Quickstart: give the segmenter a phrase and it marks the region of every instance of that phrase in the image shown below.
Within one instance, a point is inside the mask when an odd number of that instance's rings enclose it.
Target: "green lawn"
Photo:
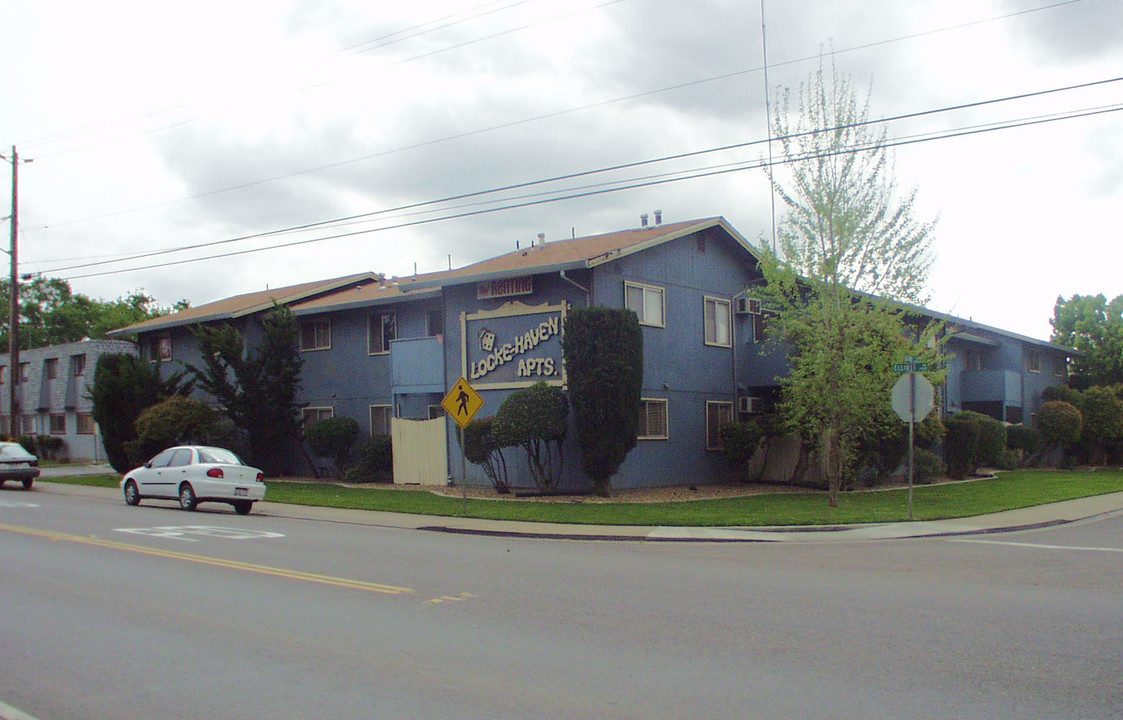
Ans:
[[[387,486],[345,487],[328,484],[270,481],[266,500],[273,502],[442,516],[466,516],[490,519],[579,524],[667,526],[787,526],[893,522],[907,520],[907,490],[845,493],[837,508],[829,508],[824,492],[782,493],[737,498],[644,504],[601,502],[538,502],[527,500],[470,500],[440,496],[417,490],[397,490]],[[1088,471],[1060,471],[1026,470],[1002,473],[997,478],[914,488],[914,520],[930,520],[966,517],[1114,492],[1123,492],[1123,469]],[[103,475],[53,479],[46,481],[116,488],[119,476]]]

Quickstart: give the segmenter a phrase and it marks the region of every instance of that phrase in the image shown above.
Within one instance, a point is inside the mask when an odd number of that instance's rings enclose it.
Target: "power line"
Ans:
[[[619,187],[592,189],[551,198],[540,198],[489,208],[484,208],[394,224],[382,227],[307,239],[274,245],[266,248],[251,249],[130,268],[68,276],[67,280],[79,279],[168,267],[308,244],[470,217],[629,190],[764,168],[770,164],[766,160],[745,162],[710,168],[677,177],[664,177],[638,181],[620,181],[630,183]],[[1061,121],[1123,111],[1122,104],[1062,114],[966,128],[885,142],[880,147],[889,148]],[[792,159],[775,160],[772,164],[786,164],[872,150],[874,146],[865,145],[802,156]]]

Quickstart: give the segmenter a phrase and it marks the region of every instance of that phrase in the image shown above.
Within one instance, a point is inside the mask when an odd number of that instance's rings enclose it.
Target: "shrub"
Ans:
[[[938,454],[930,450],[918,447],[913,450],[913,474],[915,483],[928,484],[946,474],[945,464]]]
[[[567,435],[568,403],[564,391],[540,381],[529,387],[514,391],[501,405],[495,417],[492,431],[496,442],[502,447],[519,445],[526,451],[533,482],[541,491],[548,492],[555,490],[563,462],[561,447]]]
[[[1007,447],[1014,450],[1020,450],[1029,455],[1035,454],[1043,448],[1044,442],[1040,432],[1030,426],[1020,424],[1007,427]]]
[[[975,422],[979,428],[979,439],[977,453],[975,460],[975,465],[995,466],[1000,455],[1006,448],[1006,429],[1002,422],[984,414],[966,411],[964,412],[956,413],[954,417]]]
[[[510,492],[510,486],[505,458],[493,432],[494,417],[472,420],[463,431],[463,450],[466,460],[482,466],[497,492],[504,494]]]
[[[1082,415],[1078,408],[1069,402],[1061,401],[1051,401],[1043,403],[1037,414],[1036,421],[1037,428],[1046,443],[1055,443],[1067,448],[1075,444],[1080,437],[1083,423]]]
[[[744,423],[740,422],[723,424],[719,429],[723,450],[735,478],[741,469],[752,457],[764,436],[764,430],[755,422]]]
[[[998,469],[1007,471],[1016,470],[1021,465],[1022,457],[1022,451],[1008,448],[1001,452],[993,465]]]
[[[136,421],[137,438],[124,446],[134,466],[143,463],[165,448],[179,444],[224,444],[229,428],[222,413],[201,401],[178,396],[174,396],[142,411]]]
[[[341,476],[345,472],[354,447],[360,433],[359,425],[354,419],[345,417],[323,419],[304,429],[304,437],[312,452],[317,456],[329,458],[334,462],[337,471]]]
[[[1083,409],[1084,396],[1079,390],[1065,385],[1057,385],[1046,387],[1042,394],[1042,399],[1046,402],[1059,401],[1066,402],[1081,410]]]
[[[343,473],[343,479],[348,482],[357,483],[387,481],[393,478],[393,469],[392,441],[389,435],[378,434],[370,438],[361,439],[355,444],[353,461],[348,469]]]
[[[1084,404],[1082,408],[1083,424],[1081,435],[1081,445],[1090,462],[1097,464],[1105,464],[1109,455],[1116,444],[1123,439],[1123,403],[1112,389],[1099,386],[1091,386],[1084,391]]]
[[[959,418],[958,414],[948,418],[945,423],[946,431],[945,446],[947,457],[947,471],[950,477],[957,479],[964,479],[973,473],[977,467],[980,427],[978,423],[970,419]]]

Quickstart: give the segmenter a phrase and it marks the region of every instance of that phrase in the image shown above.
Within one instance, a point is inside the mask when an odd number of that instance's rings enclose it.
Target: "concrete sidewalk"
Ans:
[[[673,542],[846,542],[996,533],[1046,527],[1123,512],[1123,492],[1096,496],[974,517],[945,520],[833,526],[775,527],[685,527],[580,525],[508,521],[342,509],[263,502],[257,503],[251,516],[278,517],[314,521],[463,534],[552,539]],[[36,486],[39,492],[64,495],[77,495],[123,501],[118,489],[51,483],[49,477],[41,477]],[[218,513],[228,512],[228,506],[214,503],[201,506],[203,513],[212,508]]]

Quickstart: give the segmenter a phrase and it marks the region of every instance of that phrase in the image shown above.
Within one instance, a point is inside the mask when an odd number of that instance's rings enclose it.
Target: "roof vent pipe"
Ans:
[[[662,223],[662,217],[663,211],[660,209],[656,209],[654,212],[654,221],[656,226],[660,226]]]
[[[647,212],[640,215],[641,228],[645,228],[648,227],[648,216]]]
[[[541,246],[546,244],[546,233],[541,232],[537,234],[539,245]]]

